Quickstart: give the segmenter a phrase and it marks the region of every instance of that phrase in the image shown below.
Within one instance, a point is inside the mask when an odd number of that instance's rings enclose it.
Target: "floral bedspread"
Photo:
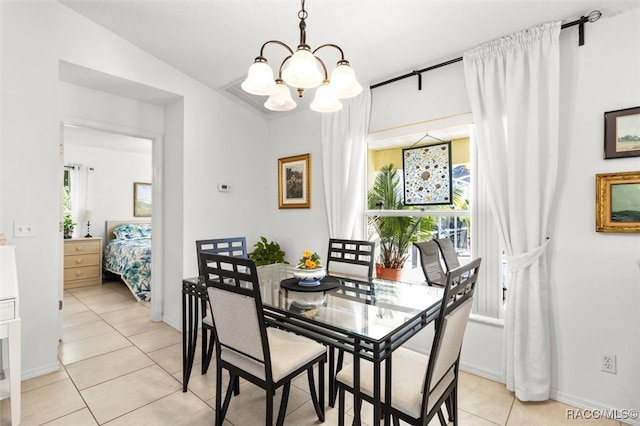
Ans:
[[[150,301],[151,297],[151,238],[137,238],[135,239],[115,239],[108,242],[104,253],[103,268],[111,272],[120,275],[123,281],[127,284],[138,301]]]

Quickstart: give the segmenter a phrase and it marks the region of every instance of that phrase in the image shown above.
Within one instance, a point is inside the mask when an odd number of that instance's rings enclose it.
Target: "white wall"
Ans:
[[[266,185],[268,197],[266,207],[269,217],[269,225],[264,237],[278,241],[286,254],[286,258],[289,263],[297,263],[305,250],[317,251],[323,259],[328,252],[328,223],[324,197],[321,145],[321,114],[307,109],[278,117],[270,122],[269,133],[269,151]],[[311,153],[311,207],[307,209],[278,209],[278,158]],[[313,96],[311,92],[304,96]]]
[[[595,232],[595,174],[600,173],[640,170],[640,158],[603,160],[604,111],[640,106],[640,8],[608,19],[604,18],[587,28],[585,45],[575,50],[575,55],[563,55],[562,97],[563,124],[561,131],[562,150],[556,208],[552,225],[553,233],[550,251],[553,360],[553,387],[559,399],[612,408],[640,408],[640,273],[637,262],[640,258],[640,236],[636,234],[607,234]],[[618,373],[614,375],[600,371],[599,357],[602,352],[617,354]]]
[[[69,142],[68,138],[65,138],[65,149],[64,156],[65,164],[81,164],[94,169],[89,172],[88,190],[92,215],[90,232],[93,237],[101,237],[105,242],[105,220],[118,220],[135,219],[133,209],[133,200],[134,182],[143,182],[152,183],[152,155],[111,149],[99,148]],[[77,225],[79,231],[78,235],[83,236],[87,234],[87,222],[82,222]],[[149,146],[152,141],[148,141]]]
[[[2,92],[0,157],[0,232],[8,232],[15,221],[30,220],[36,225],[37,237],[9,240],[17,246],[23,337],[22,353],[23,379],[58,369],[57,351],[59,326],[57,304],[61,278],[61,258],[62,238],[58,228],[61,191],[60,121],[65,113],[67,100],[58,75],[60,60],[145,86],[176,94],[175,99],[164,104],[164,164],[158,178],[165,183],[163,228],[165,237],[163,273],[165,278],[163,321],[178,327],[181,323],[180,290],[181,279],[196,272],[194,240],[202,236],[227,236],[229,232],[257,235],[265,228],[264,217],[256,207],[265,205],[268,196],[259,187],[253,174],[267,175],[267,122],[260,117],[112,34],[57,2],[0,2],[0,31],[2,71],[0,84]],[[101,105],[89,104],[79,119],[93,120],[97,111],[116,121],[129,119],[133,128],[147,127],[147,117],[138,114],[128,115]],[[236,188],[230,195],[219,193],[212,186],[223,179]]]
[[[595,173],[640,170],[640,157],[603,161],[603,112],[640,105],[640,8],[634,10],[587,25],[585,46],[577,48],[577,27],[563,31],[561,36],[562,76],[562,116],[560,164],[557,200],[552,219],[552,241],[549,256],[551,282],[552,364],[552,397],[581,407],[627,409],[640,407],[640,273],[637,262],[640,258],[640,237],[636,234],[603,234],[595,232]],[[424,90],[417,91],[417,82],[412,78],[373,90],[372,131],[465,113],[470,111],[461,63],[423,74]],[[502,327],[474,321],[470,323],[462,353],[463,369],[500,380],[502,364]],[[617,354],[618,374],[600,372],[599,357],[602,352]]]
[[[372,106],[370,124],[370,132],[379,132],[400,126],[469,113],[471,109],[466,92],[462,62],[458,62],[423,74],[422,83],[422,90],[418,90],[418,84],[417,77],[410,77],[400,81],[376,88],[372,90]]]

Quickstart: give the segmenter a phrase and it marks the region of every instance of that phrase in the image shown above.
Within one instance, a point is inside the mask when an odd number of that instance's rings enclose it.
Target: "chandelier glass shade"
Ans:
[[[266,60],[262,61],[255,60],[257,61],[249,68],[247,79],[241,84],[242,89],[249,93],[257,95],[271,95],[277,91],[277,87],[273,77],[273,72],[271,68],[267,63]]]
[[[301,0],[301,9],[298,14],[300,21],[300,41],[295,52],[286,44],[277,40],[270,40],[263,44],[259,55],[249,69],[247,77],[243,82],[241,86],[244,91],[255,95],[270,96],[264,104],[267,109],[278,111],[287,111],[297,107],[292,98],[289,86],[297,89],[299,97],[303,96],[305,89],[317,88],[314,100],[309,108],[321,112],[331,112],[340,110],[343,106],[339,99],[344,99],[356,96],[362,92],[362,87],[358,82],[354,72],[340,47],[334,44],[324,44],[313,50],[306,43],[306,25],[305,20],[308,15],[304,7],[305,0]],[[289,53],[280,64],[277,78],[274,80],[274,74],[266,59],[263,55],[265,47],[270,44],[276,44],[285,48]],[[340,58],[330,76],[324,63],[316,54],[321,48],[335,48],[339,52]]]
[[[303,48],[297,50],[290,58],[287,65],[282,74],[283,80],[289,85],[293,87],[306,89],[318,87],[323,82],[324,78],[317,65],[316,57],[308,50]]]
[[[277,91],[270,96],[264,104],[265,108],[274,111],[288,111],[294,109],[297,105],[291,96],[291,93],[289,88],[282,79],[278,79],[275,83],[277,87]]]
[[[313,101],[310,105],[311,109],[318,112],[334,112],[342,109],[342,104],[336,96],[332,89],[328,80],[325,80],[320,87],[316,88],[316,95]]]

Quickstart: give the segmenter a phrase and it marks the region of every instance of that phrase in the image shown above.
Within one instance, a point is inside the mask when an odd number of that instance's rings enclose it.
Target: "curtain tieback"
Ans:
[[[533,250],[506,258],[509,273],[516,273],[521,271],[528,267],[532,264],[545,252],[550,239],[547,237],[544,243],[538,247]]]

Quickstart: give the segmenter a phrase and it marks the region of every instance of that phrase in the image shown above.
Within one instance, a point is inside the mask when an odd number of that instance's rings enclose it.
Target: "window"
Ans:
[[[70,170],[66,168],[64,169],[63,184],[63,212],[66,216],[66,214],[71,214],[71,183]]]
[[[413,217],[417,216],[431,218],[432,228],[428,236],[423,234],[422,239],[449,237],[453,240],[461,265],[473,258],[482,256],[481,283],[477,288],[474,315],[495,319],[502,319],[504,290],[503,263],[495,225],[486,199],[479,188],[482,184],[477,175],[470,128],[466,126],[452,141],[452,184],[454,193],[452,205],[411,207],[401,206],[396,211],[368,209],[365,213],[368,217],[389,215]],[[400,170],[402,166],[402,148],[408,148],[415,144],[412,140],[404,144],[395,141],[384,146],[376,142],[368,153],[368,188],[371,188],[379,171],[384,165],[392,164]],[[417,251],[412,247],[409,258],[404,265],[402,279],[412,281],[424,281],[424,275],[421,268]],[[375,231],[369,227],[368,236],[373,239]],[[410,139],[404,135],[403,140]],[[420,139],[419,135],[414,140]]]

